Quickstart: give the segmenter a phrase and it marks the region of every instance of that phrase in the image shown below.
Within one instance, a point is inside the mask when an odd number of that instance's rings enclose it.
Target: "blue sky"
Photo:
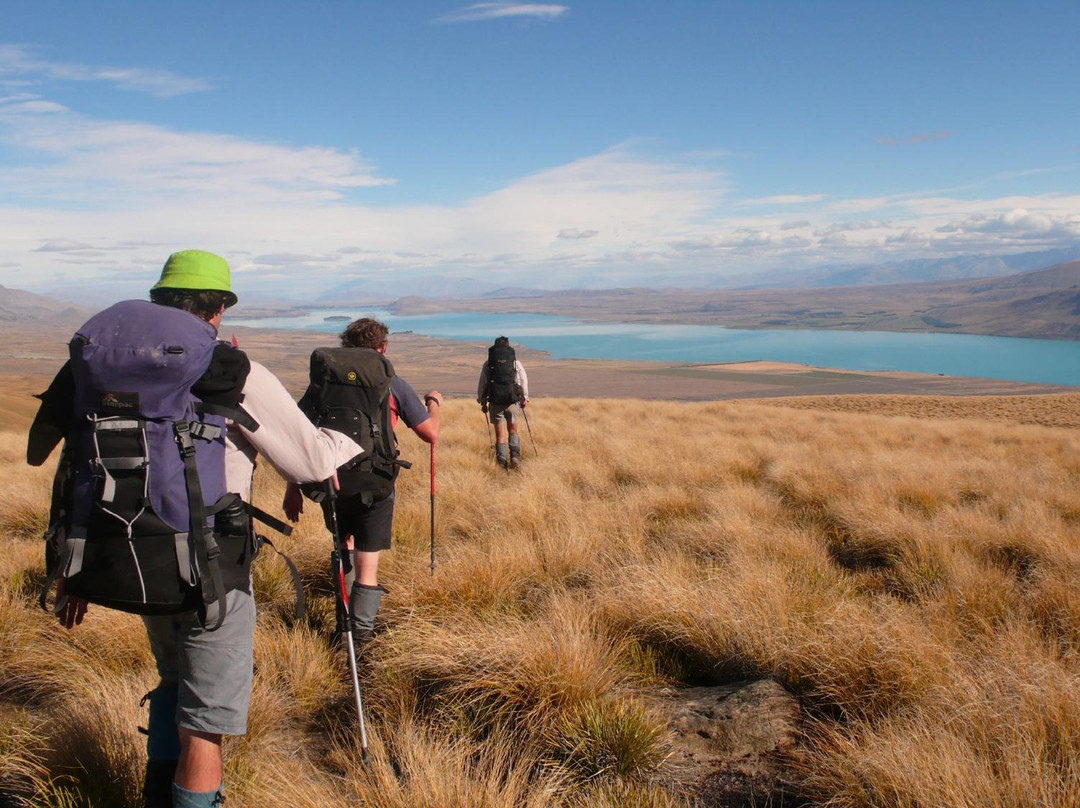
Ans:
[[[471,278],[522,286],[662,284],[813,266],[1053,248],[1080,243],[1080,115],[1076,87],[1080,3],[911,2],[443,2],[66,2],[6,0],[0,8],[0,284],[24,288],[143,290],[169,251],[193,246],[221,252],[234,267],[236,287],[306,297],[351,281],[399,282],[403,293],[422,292],[429,278]]]

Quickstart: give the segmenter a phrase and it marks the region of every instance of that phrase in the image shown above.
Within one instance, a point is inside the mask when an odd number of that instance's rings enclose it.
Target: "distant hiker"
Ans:
[[[412,387],[396,373],[385,355],[389,332],[387,326],[378,320],[363,318],[351,322],[340,335],[341,348],[318,348],[311,355],[309,386],[300,401],[300,407],[314,423],[343,431],[355,439],[364,449],[362,456],[338,469],[339,491],[335,506],[339,530],[346,535],[345,545],[353,549],[353,568],[347,576],[350,627],[355,641],[362,644],[372,639],[376,616],[385,589],[378,584],[379,552],[390,548],[397,471],[402,466],[393,429],[399,417],[422,440],[433,445],[439,436],[442,395],[434,389],[425,394],[423,405]],[[303,497],[298,486],[288,486],[283,507],[287,516],[295,522],[303,510]]]
[[[513,405],[518,404],[523,412],[529,400],[527,374],[506,336],[499,336],[488,350],[488,358],[481,370],[478,386],[477,400],[495,428],[495,449],[496,461],[506,469],[510,465],[517,466],[521,460],[520,440]]]
[[[308,482],[328,479],[338,466],[360,453],[360,446],[341,433],[313,428],[282,385],[268,370],[216,336],[225,309],[237,302],[226,261],[212,253],[192,250],[171,254],[150,294],[151,301],[121,301],[90,319],[70,341],[70,357],[45,394],[28,439],[27,460],[41,466],[61,439],[65,442],[57,475],[46,551],[48,572],[57,579],[57,615],[67,629],[81,622],[89,602],[142,614],[161,681],[151,693],[144,805],[150,808],[213,806],[223,799],[221,735],[245,733],[252,681],[255,614],[250,575],[255,540],[248,505],[255,462],[260,452],[285,479]]]

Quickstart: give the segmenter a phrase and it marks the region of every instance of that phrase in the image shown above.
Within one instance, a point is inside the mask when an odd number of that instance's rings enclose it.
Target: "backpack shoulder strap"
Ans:
[[[225,589],[220,566],[220,549],[211,529],[207,525],[207,510],[205,505],[196,462],[196,452],[192,437],[190,425],[185,421],[176,421],[173,426],[182,458],[191,514],[191,531],[195,541],[196,552],[204,563],[207,573],[202,583],[203,611],[214,603],[218,604],[216,620],[213,626],[206,625],[207,630],[214,631],[220,627],[224,619],[226,610]]]

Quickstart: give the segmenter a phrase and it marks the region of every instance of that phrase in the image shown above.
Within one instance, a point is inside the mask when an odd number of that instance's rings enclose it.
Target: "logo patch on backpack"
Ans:
[[[103,410],[114,412],[135,412],[139,410],[140,404],[139,392],[118,392],[108,391],[101,394],[97,405]]]

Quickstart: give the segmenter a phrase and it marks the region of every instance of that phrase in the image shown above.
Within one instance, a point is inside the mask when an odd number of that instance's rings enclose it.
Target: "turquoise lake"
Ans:
[[[302,317],[243,319],[226,318],[225,329],[231,324],[268,328],[301,329],[338,333],[346,322],[326,322],[326,316],[377,317],[395,331],[408,331],[431,336],[489,343],[501,333],[530,348],[546,351],[556,358],[624,359],[703,363],[767,360],[855,370],[893,370],[1080,386],[1080,342],[950,334],[928,334],[810,330],[738,330],[715,326],[665,325],[622,323],[588,323],[552,315],[455,313],[401,317],[382,310],[324,309]]]

